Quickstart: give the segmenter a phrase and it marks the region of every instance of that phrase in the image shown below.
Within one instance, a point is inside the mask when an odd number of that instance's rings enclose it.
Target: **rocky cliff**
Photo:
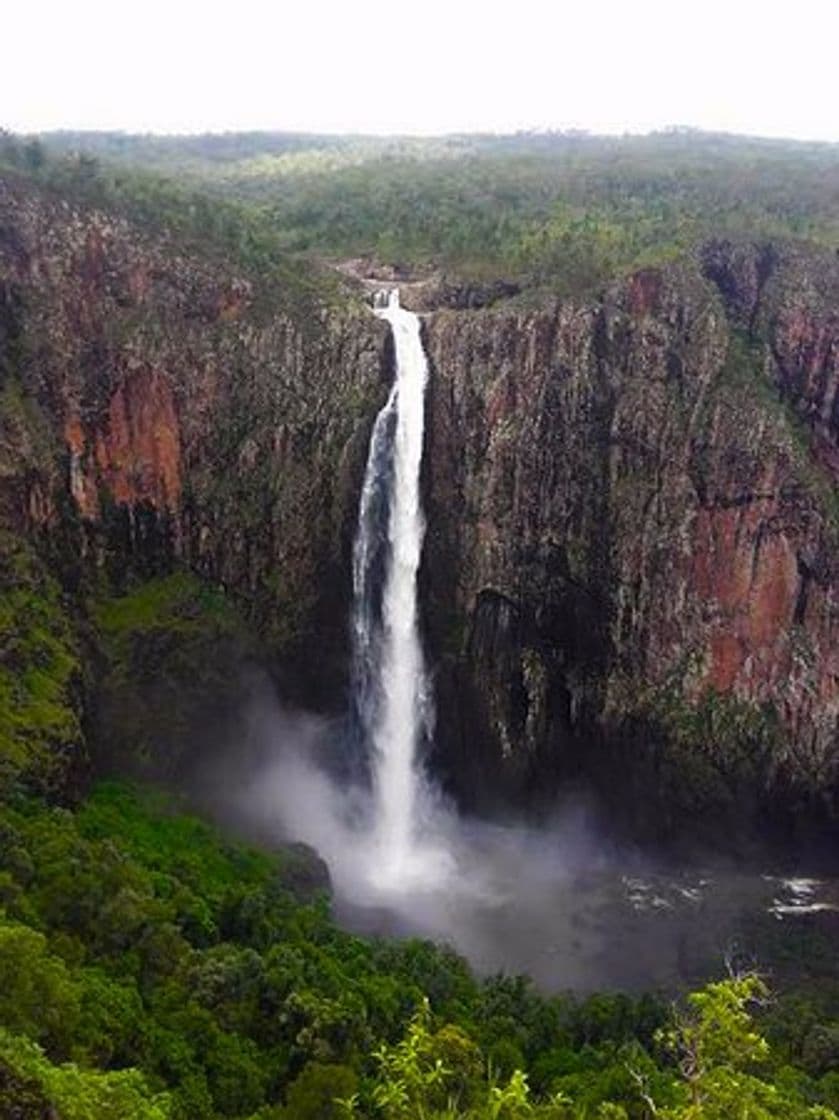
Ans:
[[[465,803],[482,804],[552,794],[559,784],[593,784],[632,825],[659,836],[699,821],[714,832],[767,819],[837,821],[839,688],[837,542],[839,531],[839,262],[803,247],[718,243],[705,244],[690,261],[638,272],[593,301],[489,302],[457,293],[424,317],[431,365],[424,481],[428,527],[421,580],[428,644],[438,695],[437,765]],[[290,698],[320,707],[342,707],[346,674],[349,552],[368,433],[386,386],[391,358],[385,329],[357,302],[345,297],[294,303],[225,263],[8,178],[0,183],[0,526],[8,543],[0,580],[23,596],[0,627],[10,638],[0,652],[0,671],[36,673],[47,662],[55,668],[51,706],[36,710],[41,761],[55,742],[66,760],[79,729],[66,707],[82,689],[84,629],[69,634],[60,609],[84,621],[87,598],[186,567],[229,593],[259,630]],[[127,662],[153,677],[154,662],[131,648],[131,603],[108,618]],[[164,583],[147,596],[157,620],[173,601],[188,623],[196,598],[180,584]],[[201,632],[201,649],[232,630],[216,622]]]
[[[80,207],[7,176],[0,185],[0,527],[35,546],[74,603],[104,587],[119,591],[139,579],[185,565],[227,591],[253,622],[276,659],[286,690],[300,702],[341,704],[346,661],[349,552],[369,427],[389,378],[384,328],[361,305],[344,296],[310,300],[304,308],[213,258],[181,250],[170,238],[144,233],[115,216]]]
[[[551,789],[553,779],[593,779],[615,808],[655,834],[700,821],[711,831],[774,814],[835,817],[839,757],[839,572],[837,568],[837,438],[839,434],[839,266],[834,258],[791,248],[714,243],[704,246],[695,262],[638,273],[594,303],[431,315],[425,327],[433,370],[426,465],[428,532],[426,577],[430,640],[439,657],[440,760],[458,791],[477,797]]]

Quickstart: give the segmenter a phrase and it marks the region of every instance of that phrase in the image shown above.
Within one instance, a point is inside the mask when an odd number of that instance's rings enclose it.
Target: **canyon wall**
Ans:
[[[423,483],[428,527],[421,577],[426,636],[438,697],[437,767],[465,804],[553,800],[556,788],[594,785],[635,830],[671,834],[693,821],[717,832],[763,819],[837,821],[839,696],[837,537],[839,533],[839,261],[814,249],[719,242],[703,245],[689,261],[637,272],[595,300],[486,303],[459,296],[423,317],[431,367]],[[85,599],[185,566],[226,591],[258,629],[288,698],[323,709],[343,707],[348,653],[349,554],[369,430],[389,380],[392,360],[386,328],[346,292],[305,297],[273,289],[217,260],[7,177],[0,190],[0,531],[34,544],[49,573],[49,599],[83,615]],[[20,582],[13,564],[0,578]]]
[[[509,798],[513,789],[551,794],[558,780],[595,782],[617,812],[653,833],[675,831],[689,821],[711,829],[751,824],[762,815],[835,817],[839,756],[839,619],[837,463],[839,354],[839,264],[825,253],[724,243],[706,244],[693,262],[639,272],[597,301],[431,315],[425,325],[432,366],[426,468],[428,530],[425,580],[430,641],[438,656],[440,761],[454,788],[480,802]]]
[[[319,707],[343,704],[350,549],[370,425],[390,381],[385,328],[356,300],[323,284],[323,297],[277,290],[237,274],[231,263],[180,248],[170,239],[141,231],[115,216],[77,206],[10,176],[0,179],[0,525],[9,540],[31,542],[63,590],[68,608],[82,618],[86,601],[185,565],[225,590],[259,632],[290,699]]]
[[[0,507],[7,522],[32,533],[56,534],[67,506],[74,517],[79,552],[117,578],[164,568],[174,559],[182,560],[237,596],[279,649],[315,645],[321,670],[333,642],[337,661],[343,660],[344,619],[332,606],[347,603],[348,556],[369,425],[388,382],[385,328],[349,299],[287,307],[282,294],[260,291],[224,263],[188,254],[102,213],[80,211],[29,188],[0,180],[0,328],[5,339],[5,453],[0,482]]]

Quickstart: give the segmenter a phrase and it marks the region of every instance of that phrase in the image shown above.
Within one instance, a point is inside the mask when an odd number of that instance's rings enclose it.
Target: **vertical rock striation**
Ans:
[[[704,246],[696,263],[639,272],[594,303],[431,315],[426,327],[433,372],[429,401],[426,478],[429,527],[426,572],[430,637],[440,665],[442,762],[461,791],[544,790],[547,775],[594,778],[615,804],[655,830],[677,829],[691,817],[719,825],[718,810],[743,821],[768,810],[807,808],[834,816],[837,785],[839,696],[837,537],[837,319],[839,266],[825,256],[777,247],[715,243]]]
[[[339,702],[345,665],[350,543],[367,435],[387,382],[385,327],[347,298],[288,306],[283,292],[262,291],[223,262],[184,253],[166,239],[150,237],[112,215],[80,209],[12,178],[0,180],[0,341],[3,355],[2,440],[0,444],[0,508],[5,526],[40,539],[57,562],[70,566],[82,555],[82,572],[107,571],[117,587],[129,576],[165,572],[174,562],[185,563],[238,597],[287,668],[286,684],[304,700]]]
[[[839,575],[839,261],[803,247],[713,241],[699,248],[693,260],[636,273],[593,301],[479,307],[483,300],[446,296],[460,308],[429,313],[424,326],[431,367],[423,481],[428,525],[420,588],[439,706],[437,762],[464,799],[475,803],[550,792],[558,780],[595,781],[615,809],[657,835],[698,822],[717,832],[761,819],[836,821],[839,810]],[[0,181],[0,531],[10,540],[34,542],[66,595],[91,588],[105,575],[111,588],[184,565],[220,584],[245,607],[274,652],[291,696],[319,707],[343,704],[352,533],[370,425],[384,398],[392,356],[383,324],[348,298],[295,305],[221,263],[8,177]],[[70,696],[77,646],[56,629],[67,650],[61,687]]]

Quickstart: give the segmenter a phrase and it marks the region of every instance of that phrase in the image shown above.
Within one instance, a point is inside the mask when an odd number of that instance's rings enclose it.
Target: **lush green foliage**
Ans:
[[[77,638],[70,623],[60,587],[32,552],[19,538],[0,532],[0,795],[7,793],[20,781],[45,791],[56,791],[66,780],[67,770],[80,751],[82,737],[76,698],[82,672]]]
[[[576,293],[599,283],[616,271],[673,257],[709,233],[804,237],[835,245],[839,235],[839,150],[836,146],[750,139],[677,130],[645,137],[604,138],[575,134],[522,134],[514,136],[457,136],[428,139],[252,134],[177,138],[131,137],[115,134],[61,134],[45,137],[48,148],[63,152],[85,151],[119,167],[144,166],[199,182],[217,195],[259,205],[289,249],[338,256],[369,252],[387,261],[408,264],[434,262],[465,274],[516,275],[524,282]]]
[[[537,1098],[531,1091],[526,1073],[517,1069],[505,1079],[481,1071],[479,1057],[471,1041],[451,1027],[431,1032],[427,1007],[414,1018],[403,1041],[394,1046],[385,1045],[376,1053],[377,1068],[370,1096],[375,1110],[387,1120],[472,1117],[476,1120],[525,1117],[558,1120],[594,1116],[607,1120],[624,1120],[632,1114],[676,1120],[769,1120],[782,1117],[792,1120],[829,1120],[836,1114],[826,1106],[811,1104],[792,1071],[782,1071],[777,1084],[767,1079],[770,1047],[755,1026],[750,1009],[769,995],[763,981],[753,973],[713,984],[689,997],[687,1013],[676,1012],[671,1026],[656,1033],[655,1042],[664,1057],[668,1052],[676,1058],[675,1068],[656,1065],[640,1046],[627,1045],[621,1049],[623,1087],[612,1066],[608,1092],[619,1091],[621,1100],[604,1100],[600,1091],[585,1104],[568,1093],[567,1088],[586,1089],[576,1077],[557,1078],[551,1091]],[[344,1103],[351,1114],[358,1113],[358,1096]]]
[[[0,1028],[0,1115],[26,1120],[30,1117],[48,1116],[50,1107],[56,1108],[62,1120],[171,1120],[171,1100],[166,1093],[155,1093],[141,1074],[134,1070],[104,1072],[81,1068],[73,1063],[55,1064],[46,1058],[41,1048],[27,1039]]]
[[[773,1049],[750,1018],[751,1004],[765,993],[754,979],[716,984],[693,997],[686,1011],[672,1018],[650,997],[542,998],[522,979],[498,977],[479,983],[456,955],[426,943],[363,941],[334,926],[323,898],[300,895],[300,853],[266,854],[227,841],[197,819],[178,813],[160,796],[106,783],[74,813],[30,800],[11,800],[0,812],[0,1092],[31,1103],[30,1117],[52,1101],[61,1117],[205,1118],[214,1116],[274,1118],[383,1117],[644,1117],[648,1095],[667,1117],[828,1117],[809,1106],[836,1104],[839,1089],[832,1071],[839,1033],[836,1023],[810,1002],[808,1018],[778,1014],[768,1019]],[[740,1112],[719,1111],[736,1099]]]

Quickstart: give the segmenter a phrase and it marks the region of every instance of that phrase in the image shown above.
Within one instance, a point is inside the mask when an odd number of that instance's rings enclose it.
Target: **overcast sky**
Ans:
[[[433,133],[446,131],[576,127],[609,132],[642,131],[673,124],[758,134],[839,141],[839,0],[573,0],[483,0],[419,0],[374,4],[351,0],[224,0],[4,0],[2,21],[3,57],[0,66],[0,125],[20,131],[60,128],[99,128],[162,132],[251,129]]]

